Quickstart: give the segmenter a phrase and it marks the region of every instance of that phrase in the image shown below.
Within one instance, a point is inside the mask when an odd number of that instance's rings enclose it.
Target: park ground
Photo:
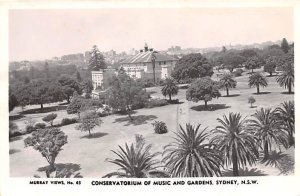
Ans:
[[[216,119],[228,114],[229,112],[240,113],[245,117],[249,117],[262,107],[267,108],[275,108],[285,101],[294,100],[294,95],[285,93],[287,90],[279,86],[276,82],[276,77],[267,77],[269,86],[260,90],[262,94],[256,95],[256,88],[248,88],[248,75],[246,74],[236,78],[237,82],[237,88],[230,91],[230,96],[226,97],[226,91],[221,91],[222,96],[209,102],[210,111],[204,111],[203,106],[204,102],[197,103],[186,101],[185,94],[186,89],[180,89],[178,95],[173,99],[179,99],[181,104],[175,104],[148,109],[137,109],[133,115],[134,120],[130,122],[128,116],[115,114],[108,116],[102,118],[103,124],[92,131],[93,137],[88,137],[88,132],[81,132],[75,129],[76,124],[68,125],[60,128],[68,137],[68,143],[64,145],[56,160],[56,166],[58,167],[80,172],[83,177],[101,177],[110,172],[117,171],[118,167],[106,161],[107,158],[117,158],[110,150],[117,150],[119,145],[124,146],[125,142],[130,143],[135,141],[135,134],[143,135],[147,144],[152,144],[152,148],[151,152],[162,152],[164,147],[173,141],[174,132],[178,129],[178,123],[185,127],[186,122],[195,125],[199,124],[209,132],[219,124]],[[36,174],[40,175],[48,164],[39,152],[30,147],[24,148],[24,139],[30,135],[24,135],[14,138],[10,143],[10,177],[32,177]],[[26,119],[30,118],[37,122],[42,122],[42,118],[50,113],[55,112],[58,116],[54,123],[58,123],[64,118],[74,117],[77,115],[68,115],[65,110],[66,106],[62,103],[45,105],[45,113],[39,113],[38,106],[28,106],[22,111],[20,107],[9,113],[11,117],[20,129],[24,128]],[[279,175],[280,171],[273,166],[258,163],[250,167],[244,168],[244,175],[252,175],[256,176],[263,175]],[[169,131],[165,134],[155,134],[151,124],[155,120],[159,120],[165,122]],[[164,98],[161,94],[161,87],[153,87],[146,90],[151,93],[151,97]],[[251,96],[257,100],[251,109],[247,99]],[[294,158],[294,147],[287,150],[281,149],[287,154]],[[224,176],[231,172],[224,171]],[[156,158],[161,159],[161,154]]]

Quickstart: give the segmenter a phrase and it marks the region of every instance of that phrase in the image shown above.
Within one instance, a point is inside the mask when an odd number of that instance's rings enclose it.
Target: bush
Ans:
[[[9,121],[9,138],[10,138],[22,135],[22,134],[23,133],[19,132],[18,127],[16,124],[16,123]]]
[[[42,123],[36,123],[34,127],[37,129],[44,129],[46,126],[46,124],[41,122]]]
[[[166,133],[168,132],[166,124],[162,121],[156,121],[153,123],[152,124],[154,128],[155,133],[160,134]]]
[[[151,108],[163,106],[168,105],[168,101],[164,99],[150,99],[148,103],[147,104],[147,108]]]
[[[29,134],[37,130],[34,126],[28,125],[27,125],[25,129],[25,134]]]
[[[234,71],[236,72],[243,73],[244,72],[243,69],[239,68]]]
[[[53,122],[54,120],[57,116],[58,115],[54,113],[50,113],[52,114],[49,114],[43,118],[41,119],[44,121],[48,123],[52,126],[53,126]]]
[[[61,120],[61,124],[59,125],[63,126],[73,124],[78,122],[78,118],[64,118]]]

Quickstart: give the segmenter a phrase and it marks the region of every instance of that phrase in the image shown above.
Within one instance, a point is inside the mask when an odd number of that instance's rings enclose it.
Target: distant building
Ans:
[[[171,72],[175,65],[177,61],[174,57],[154,51],[153,48],[149,49],[147,44],[146,43],[143,50],[142,50],[137,54],[133,56],[129,57],[121,62],[120,61],[121,67],[123,67],[127,74],[134,78],[139,78],[152,79],[154,74],[153,69],[153,62],[154,60],[155,68],[155,76],[157,80],[166,78],[171,76]]]

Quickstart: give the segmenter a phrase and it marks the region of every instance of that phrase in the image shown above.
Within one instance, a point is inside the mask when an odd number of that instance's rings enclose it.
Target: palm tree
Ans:
[[[220,168],[222,164],[220,153],[217,149],[215,145],[211,144],[208,140],[208,133],[205,133],[206,128],[200,131],[200,123],[196,128],[190,124],[186,124],[186,131],[180,125],[180,130],[175,133],[175,141],[165,147],[163,155],[167,155],[163,158],[163,162],[166,162],[166,166],[170,173],[172,177],[206,177],[219,176],[221,175]]]
[[[220,80],[220,81],[222,85],[226,90],[227,94],[228,97],[229,95],[229,88],[235,88],[237,83],[233,78],[231,74],[224,74]]]
[[[245,166],[247,163],[251,165],[255,163],[258,156],[258,152],[256,144],[256,138],[252,133],[247,131],[245,125],[245,119],[241,119],[241,115],[238,113],[235,114],[230,112],[228,117],[224,115],[222,119],[218,118],[217,121],[223,125],[217,127],[212,133],[216,135],[213,137],[212,141],[219,149],[223,154],[224,161],[226,165],[232,164],[233,168],[233,176],[238,176],[239,174],[238,170],[240,166]]]
[[[259,86],[265,87],[268,86],[267,80],[266,77],[261,74],[262,73],[257,72],[253,74],[249,77],[249,86],[250,88],[254,86],[256,86],[257,90],[257,94],[261,93],[259,91]]]
[[[277,118],[283,126],[283,129],[286,130],[289,136],[289,144],[290,146],[294,146],[295,144],[294,138],[295,128],[295,112],[294,101],[289,101],[281,104],[282,106],[275,109],[276,114]]]
[[[253,115],[254,119],[255,120],[250,120],[250,127],[254,130],[256,137],[257,135],[258,141],[260,146],[263,146],[264,154],[264,160],[267,160],[269,157],[269,150],[273,150],[271,149],[282,144],[287,147],[287,141],[288,137],[285,131],[282,130],[280,121],[277,120],[274,115],[275,113],[269,108],[266,109],[262,108],[260,110],[256,111],[257,112]]]
[[[143,141],[135,144],[137,145],[131,144],[130,148],[125,142],[125,148],[119,146],[120,151],[111,151],[119,157],[116,159],[107,159],[107,161],[117,165],[121,167],[118,171],[110,173],[104,176],[109,178],[113,176],[129,178],[134,178],[157,177],[169,177],[166,172],[161,171],[157,170],[158,166],[157,167],[158,161],[154,157],[159,153],[150,154],[151,145],[145,146]]]
[[[178,89],[178,87],[175,83],[175,80],[172,78],[166,78],[165,80],[165,84],[161,91],[164,96],[170,95],[169,96],[169,101],[171,101],[171,96],[173,95],[177,95],[179,87]]]
[[[292,93],[292,86],[294,86],[294,68],[293,64],[289,64],[284,67],[284,72],[276,78],[276,80],[282,88],[283,87],[288,88],[288,92],[289,94]]]

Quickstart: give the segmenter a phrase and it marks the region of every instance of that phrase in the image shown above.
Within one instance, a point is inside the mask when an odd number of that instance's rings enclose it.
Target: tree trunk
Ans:
[[[238,162],[236,152],[237,151],[233,150],[232,155],[233,170],[233,176],[239,176],[238,167]]]
[[[229,96],[229,89],[227,87],[226,90],[227,96]]]
[[[41,106],[40,109],[43,110],[43,103],[41,103],[40,106]]]
[[[292,92],[292,84],[293,83],[289,82],[288,87],[288,93],[291,94]]]
[[[269,153],[268,146],[268,142],[265,142],[264,147],[264,158],[265,160],[269,158]]]
[[[89,128],[88,132],[89,130],[89,136],[91,136],[91,133]]]
[[[269,73],[272,78],[272,72]]]
[[[257,94],[261,93],[259,91],[259,85],[255,86],[257,87]]]
[[[252,101],[250,104],[251,104],[251,109],[253,106],[252,105]]]
[[[129,106],[127,106],[127,113],[130,119],[131,122],[133,119],[131,115],[131,108],[130,110]]]
[[[205,109],[207,109],[207,101],[205,101]]]
[[[67,103],[70,104],[70,97],[68,95],[67,99]]]
[[[253,67],[252,69],[252,74],[253,72]]]
[[[173,101],[171,99],[171,94],[169,94],[169,101]]]

